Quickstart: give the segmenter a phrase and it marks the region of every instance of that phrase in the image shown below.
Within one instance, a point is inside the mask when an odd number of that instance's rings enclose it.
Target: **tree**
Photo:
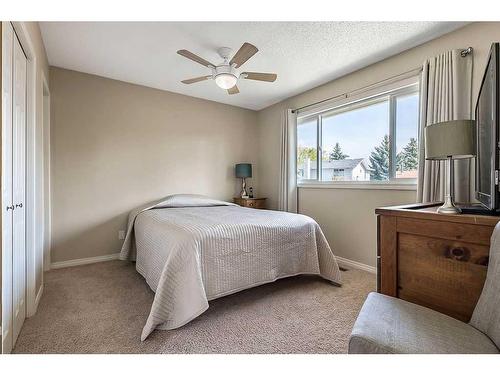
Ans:
[[[349,155],[343,153],[340,146],[338,142],[337,142],[334,147],[332,151],[329,155],[329,159],[330,161],[335,160],[343,160],[349,157]]]
[[[298,150],[298,163],[300,164],[304,163],[308,158],[312,161],[318,160],[317,159],[317,153],[316,148],[312,147],[299,147]]]
[[[388,135],[385,135],[380,145],[375,147],[371,154],[369,158],[370,163],[370,167],[372,170],[371,175],[371,179],[376,180],[387,180],[389,177],[389,139]]]
[[[397,167],[398,171],[407,171],[416,170],[418,166],[418,147],[417,142],[415,138],[410,138],[409,142],[397,156]]]

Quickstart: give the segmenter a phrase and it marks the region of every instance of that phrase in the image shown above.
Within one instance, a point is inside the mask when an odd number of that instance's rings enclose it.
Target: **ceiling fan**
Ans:
[[[236,85],[238,79],[245,79],[269,82],[274,82],[278,76],[273,73],[243,72],[238,75],[237,70],[239,68],[254,55],[259,51],[253,44],[245,42],[232,58],[230,61],[229,58],[233,49],[226,47],[218,48],[218,53],[224,61],[220,64],[216,65],[202,58],[187,50],[181,50],[177,51],[178,54],[198,63],[212,70],[210,75],[203,76],[180,81],[185,84],[190,84],[200,82],[205,80],[214,79],[217,85],[221,88],[226,90],[230,95],[239,93],[239,89]]]

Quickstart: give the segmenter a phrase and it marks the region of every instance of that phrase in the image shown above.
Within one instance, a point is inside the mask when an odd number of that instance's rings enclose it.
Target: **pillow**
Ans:
[[[154,208],[169,208],[192,207],[199,207],[222,206],[236,206],[235,204],[219,200],[214,199],[203,195],[193,194],[176,194],[165,197],[165,199],[156,204]]]

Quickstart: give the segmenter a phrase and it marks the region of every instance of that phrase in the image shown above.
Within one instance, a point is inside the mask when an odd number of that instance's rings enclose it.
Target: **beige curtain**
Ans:
[[[278,205],[279,210],[297,213],[298,208],[297,197],[297,185],[296,162],[296,114],[293,113],[291,109],[287,109],[282,113],[281,128],[280,166]]]
[[[435,161],[425,160],[425,146],[424,132],[425,126],[438,122],[472,118],[472,73],[473,57],[471,53],[463,57],[461,55],[461,50],[452,50],[432,58],[424,62],[420,85],[419,162],[417,197],[417,202],[434,202],[443,200],[448,186],[447,181],[446,161]],[[456,202],[471,202],[474,198],[474,159],[454,160],[455,176],[455,186],[454,197]]]

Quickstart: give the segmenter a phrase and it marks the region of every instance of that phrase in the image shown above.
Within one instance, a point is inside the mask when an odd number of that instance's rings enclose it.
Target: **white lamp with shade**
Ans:
[[[455,206],[453,197],[454,187],[454,159],[471,158],[475,156],[475,121],[471,120],[452,120],[433,124],[425,127],[425,158],[428,160],[448,160],[448,192],[445,196],[445,203],[438,209],[438,213],[449,214],[457,214],[461,213],[460,208]]]

